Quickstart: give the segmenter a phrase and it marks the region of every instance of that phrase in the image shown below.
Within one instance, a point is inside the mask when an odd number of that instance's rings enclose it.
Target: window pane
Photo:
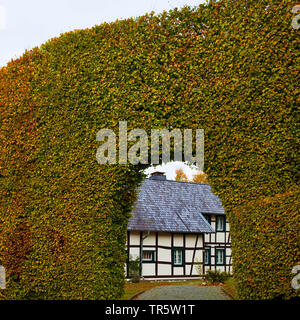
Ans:
[[[224,222],[224,217],[220,216],[217,216],[217,230],[219,231],[223,231],[224,229],[224,225],[225,227]]]
[[[151,261],[155,259],[153,259],[154,257],[154,252],[150,252],[146,251],[144,252],[143,250],[143,261]]]
[[[182,254],[180,250],[176,250],[176,264],[180,264],[181,262],[181,256]]]
[[[208,265],[210,264],[210,249],[205,249],[205,264]]]
[[[216,250],[216,263],[219,264],[224,264],[224,251],[222,250]]]

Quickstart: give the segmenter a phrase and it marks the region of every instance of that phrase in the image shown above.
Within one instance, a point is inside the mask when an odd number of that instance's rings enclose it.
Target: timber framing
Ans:
[[[143,273],[141,276],[145,279],[168,279],[195,278],[200,277],[209,270],[219,270],[228,272],[232,272],[231,246],[229,226],[228,220],[226,223],[226,230],[208,234],[202,233],[149,232],[149,237],[144,240],[143,247],[144,252],[154,251],[153,260],[149,261],[143,261]],[[141,246],[140,241],[145,235],[147,231],[127,231],[127,242],[126,246],[128,257],[144,257],[140,251]],[[184,262],[182,266],[178,266],[173,263],[173,252],[174,248],[183,249],[184,253]],[[224,250],[224,260],[222,264],[217,264],[216,257],[217,250]],[[210,249],[210,263],[205,265],[205,249]],[[211,215],[211,225],[215,228],[216,219],[216,215]],[[128,279],[129,277],[129,269],[127,263],[125,272]]]

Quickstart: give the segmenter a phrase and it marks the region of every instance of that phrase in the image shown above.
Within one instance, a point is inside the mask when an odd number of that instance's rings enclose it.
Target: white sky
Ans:
[[[192,180],[194,174],[198,172],[197,168],[196,167],[192,168],[189,167],[182,162],[177,161],[173,161],[168,163],[153,167],[149,167],[145,172],[147,174],[157,171],[165,172],[168,180],[174,180],[176,175],[176,170],[182,168],[186,174],[189,180]]]
[[[12,58],[16,58],[23,54],[24,51],[40,45],[50,39],[62,33],[76,29],[87,28],[103,22],[111,22],[117,19],[122,19],[132,17],[136,17],[152,11],[159,13],[165,10],[167,11],[176,7],[180,8],[186,5],[193,7],[205,2],[205,0],[50,0],[0,0],[0,67],[5,65]],[[173,178],[178,167],[185,168],[184,164],[172,163],[171,165],[158,169],[166,171],[168,180]],[[185,170],[188,175],[191,179],[191,171],[187,166]]]

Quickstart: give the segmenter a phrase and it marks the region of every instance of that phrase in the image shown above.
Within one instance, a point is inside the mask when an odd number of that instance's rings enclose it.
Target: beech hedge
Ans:
[[[246,299],[293,298],[300,293],[291,288],[292,267],[299,262],[299,218],[296,199],[298,194],[297,139],[299,138],[297,104],[299,78],[297,68],[299,32],[291,27],[293,1],[257,0],[210,1],[195,8],[176,9],[157,15],[151,13],[140,17],[101,24],[89,29],[77,30],[63,34],[30,51],[0,69],[0,263],[6,267],[8,288],[0,292],[2,299],[119,299],[123,293],[126,231],[128,221],[136,196],[136,190],[143,178],[144,165],[98,165],[95,154],[99,144],[96,140],[96,133],[103,128],[110,128],[117,132],[119,121],[127,120],[128,129],[142,128],[149,132],[154,128],[205,129],[205,168],[215,193],[220,196],[231,223],[234,276],[238,285],[239,298]]]

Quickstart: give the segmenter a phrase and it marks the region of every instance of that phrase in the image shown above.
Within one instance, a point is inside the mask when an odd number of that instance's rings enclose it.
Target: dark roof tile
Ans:
[[[145,179],[140,188],[137,201],[134,208],[133,213],[128,225],[128,230],[151,231],[190,233],[209,233],[214,231],[202,214],[225,214],[220,199],[212,193],[210,185],[204,184],[181,182],[166,180]]]

